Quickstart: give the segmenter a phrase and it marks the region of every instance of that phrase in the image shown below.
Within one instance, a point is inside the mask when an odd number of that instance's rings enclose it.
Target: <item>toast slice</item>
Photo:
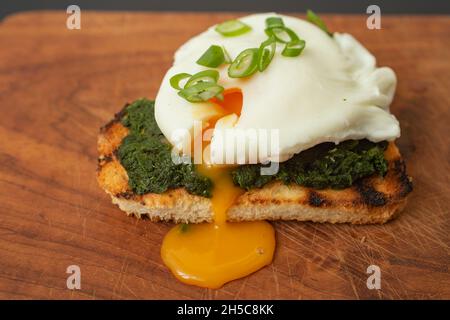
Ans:
[[[407,176],[404,162],[395,143],[391,142],[385,152],[385,157],[388,162],[388,171],[385,177],[374,176],[363,178],[351,187],[340,190],[329,189],[317,190],[297,185],[286,185],[280,182],[272,182],[259,189],[253,189],[241,195],[227,213],[229,221],[276,220],[291,220],[321,222],[363,224],[384,223],[393,218],[404,208],[408,194],[412,191],[411,178]],[[149,193],[142,195],[134,194],[128,185],[127,173],[118,160],[116,154],[122,140],[128,133],[128,129],[121,124],[120,119],[123,112],[119,112],[114,119],[101,128],[98,138],[98,148],[99,154],[97,176],[99,184],[112,197],[112,202],[129,215],[134,215],[139,218],[147,217],[154,221],[164,220],[180,223],[191,223],[212,222],[213,216],[210,199],[190,194],[183,188],[173,189],[160,194]]]

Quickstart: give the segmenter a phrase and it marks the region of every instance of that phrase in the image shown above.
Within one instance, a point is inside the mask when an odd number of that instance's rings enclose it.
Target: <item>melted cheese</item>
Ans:
[[[395,74],[389,67],[377,68],[375,58],[356,40],[351,35],[338,33],[331,37],[311,23],[293,17],[281,16],[286,26],[294,30],[307,44],[300,57],[288,58],[281,55],[283,44],[277,44],[277,51],[271,63],[264,72],[258,72],[248,78],[242,79],[228,78],[226,64],[218,68],[220,75],[219,84],[226,88],[241,88],[243,95],[243,105],[241,114],[238,120],[230,126],[230,130],[245,129],[279,130],[279,147],[270,151],[266,158],[257,160],[261,161],[278,159],[285,160],[297,153],[323,142],[339,142],[350,139],[368,139],[375,142],[396,139],[400,134],[398,121],[389,111],[396,84]],[[224,46],[233,59],[244,49],[258,47],[267,37],[264,32],[266,19],[275,13],[250,15],[239,19],[252,27],[252,31],[237,37],[223,37],[212,28],[188,41],[176,52],[174,63],[163,80],[155,101],[155,114],[159,127],[172,144],[179,145],[191,139],[188,134],[174,134],[181,129],[191,133],[195,120],[207,121],[221,115],[210,102],[202,103],[191,103],[178,96],[176,91],[169,84],[170,77],[178,73],[185,72],[193,74],[207,68],[196,64],[196,60],[213,44]],[[220,160],[215,158],[215,154],[227,154],[233,150],[235,145],[213,138],[211,142],[212,162],[220,164]]]

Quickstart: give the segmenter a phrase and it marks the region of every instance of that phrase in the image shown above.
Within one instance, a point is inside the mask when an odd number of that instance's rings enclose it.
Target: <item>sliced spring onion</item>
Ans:
[[[222,47],[225,59],[224,63],[229,64],[231,64],[232,60],[228,52],[223,45]]]
[[[220,101],[224,101],[224,95],[221,93],[218,94],[214,97],[216,98]]]
[[[248,32],[251,30],[251,27],[244,23],[238,20],[228,20],[216,26],[215,31],[216,31],[222,35],[228,37],[238,36]]]
[[[208,67],[215,68],[221,65],[225,61],[225,57],[224,52],[221,46],[215,45],[211,45],[196,62],[197,64]]]
[[[175,89],[180,90],[182,89],[180,85],[180,82],[184,79],[191,77],[191,75],[187,73],[180,73],[171,77],[169,81],[171,86]]]
[[[285,26],[283,21],[282,18],[278,17],[270,17],[266,19],[266,28],[270,28],[281,27],[281,28]]]
[[[295,57],[301,54],[301,53],[305,47],[305,41],[303,40],[294,40],[290,42],[286,44],[286,45],[282,52],[282,55],[288,57]]]
[[[215,83],[207,82],[200,82],[192,86],[185,88],[178,92],[178,95],[190,102],[199,102],[206,101],[222,93],[224,89],[223,87]]]
[[[299,38],[296,33],[292,30],[286,27],[277,27],[273,28],[269,28],[265,29],[266,34],[270,37],[270,36],[274,36],[278,42],[285,43],[287,43],[295,40],[299,40]]]
[[[219,78],[219,72],[215,70],[205,70],[197,73],[191,76],[189,80],[185,84],[184,88],[188,88],[192,86],[194,86],[199,83],[217,83],[217,82]]]
[[[325,32],[330,36],[332,36],[334,35],[330,32],[329,31],[326,25],[320,17],[313,12],[313,11],[308,9],[307,12],[307,20],[317,26]]]
[[[276,39],[273,35],[271,37],[262,43],[259,49],[258,56],[258,70],[261,72],[265,70],[272,60],[276,50]]]
[[[249,76],[256,72],[258,67],[258,56],[259,48],[251,48],[245,50],[240,53],[228,68],[228,73],[229,77],[234,78],[240,78]]]

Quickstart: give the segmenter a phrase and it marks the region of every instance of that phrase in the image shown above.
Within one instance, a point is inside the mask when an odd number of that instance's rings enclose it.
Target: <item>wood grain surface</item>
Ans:
[[[188,298],[207,299],[380,299],[413,299],[450,298],[449,254],[450,154],[449,146],[450,68],[450,18],[442,16],[382,16],[382,30],[367,30],[364,16],[324,15],[330,30],[350,32],[377,56],[379,64],[392,67],[398,75],[399,84],[392,110],[401,122],[402,134],[398,144],[406,159],[415,189],[402,216],[386,225],[358,226],[286,222],[275,223],[278,245],[273,264],[248,277],[231,282],[219,290],[202,289],[178,283],[162,263],[159,252],[161,241],[171,225],[128,217],[111,203],[109,197],[98,187],[95,176],[97,162],[96,139],[98,128],[127,102],[143,96],[153,98],[178,46],[210,25],[237,15],[233,14],[82,12],[81,30],[66,30],[66,12],[22,12],[8,17],[0,25],[0,250],[0,298],[81,299],[139,298],[152,299]],[[66,286],[66,267],[77,264],[81,269],[81,290],[69,290]],[[381,290],[368,290],[366,268],[373,263],[381,268]]]

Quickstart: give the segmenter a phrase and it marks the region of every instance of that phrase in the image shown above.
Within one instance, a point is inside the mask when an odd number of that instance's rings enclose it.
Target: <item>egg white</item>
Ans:
[[[237,79],[228,77],[226,64],[217,69],[220,73],[219,84],[226,88],[241,88],[243,95],[243,105],[240,117],[234,121],[221,122],[219,130],[227,129],[236,130],[246,129],[279,130],[279,140],[278,147],[270,150],[267,156],[258,158],[259,163],[269,160],[285,160],[302,151],[323,142],[332,142],[337,143],[351,139],[367,139],[374,142],[386,140],[391,141],[400,136],[400,129],[398,121],[389,111],[396,85],[396,74],[388,67],[377,68],[375,58],[356,40],[349,34],[335,32],[332,38],[313,24],[297,18],[272,13],[248,15],[239,19],[252,27],[252,31],[237,37],[224,37],[215,31],[214,26],[182,45],[176,53],[173,65],[167,72],[162,82],[155,101],[155,115],[157,123],[165,136],[174,146],[185,145],[192,138],[194,122],[200,120],[205,122],[214,117],[227,116],[221,109],[209,102],[201,103],[191,103],[177,95],[177,91],[170,86],[169,79],[175,74],[185,72],[192,74],[208,68],[196,64],[196,60],[213,44],[224,46],[233,59],[246,48],[257,48],[267,37],[264,31],[266,18],[275,15],[282,17],[286,26],[290,28],[306,41],[306,47],[299,57],[285,57],[281,55],[283,44],[277,44],[277,51],[271,63],[264,72],[258,72],[246,79]],[[212,163],[220,162],[218,155],[234,151],[234,147],[228,143],[223,143],[223,139],[215,139],[214,134],[210,146]],[[250,134],[246,139],[250,142],[252,138]],[[247,158],[238,154],[239,159]]]

